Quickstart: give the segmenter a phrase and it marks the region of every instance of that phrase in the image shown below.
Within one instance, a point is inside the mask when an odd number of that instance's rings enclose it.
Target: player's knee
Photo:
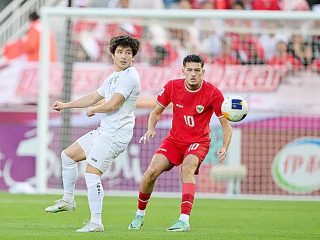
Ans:
[[[69,157],[63,150],[61,153],[62,166],[64,167],[73,166],[77,163]]]
[[[197,166],[193,164],[183,164],[181,167],[182,176],[183,175],[193,175],[196,170]]]
[[[89,164],[88,164],[86,168],[86,173],[93,174],[97,175],[101,177],[103,173],[102,171],[95,167]]]
[[[156,169],[152,167],[149,167],[145,173],[144,175],[145,179],[146,180],[151,182],[156,180],[157,178],[160,174],[160,172]]]

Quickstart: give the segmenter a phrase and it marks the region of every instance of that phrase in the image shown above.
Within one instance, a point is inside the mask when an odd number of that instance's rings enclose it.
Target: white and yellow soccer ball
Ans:
[[[223,116],[228,120],[232,122],[238,122],[242,120],[247,116],[248,112],[248,104],[246,100],[241,96],[240,96],[232,95],[234,96],[230,96],[226,97],[222,104],[221,108]]]

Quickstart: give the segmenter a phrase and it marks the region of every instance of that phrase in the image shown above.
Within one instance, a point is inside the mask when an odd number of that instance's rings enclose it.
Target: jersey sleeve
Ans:
[[[223,95],[219,89],[215,88],[215,89],[212,93],[212,106],[214,110],[215,114],[218,118],[220,118],[224,115],[222,115],[221,107],[224,100],[224,99]]]
[[[114,93],[120,93],[126,100],[134,88],[136,84],[136,80],[133,78],[128,77],[124,77],[120,79],[119,79],[116,85],[116,87]]]
[[[104,80],[102,84],[97,90],[98,93],[103,97],[105,97],[106,83],[107,85],[106,80]]]
[[[171,101],[172,97],[172,86],[173,82],[171,81],[169,81],[160,91],[157,97],[157,102],[160,106],[165,107],[169,105]]]

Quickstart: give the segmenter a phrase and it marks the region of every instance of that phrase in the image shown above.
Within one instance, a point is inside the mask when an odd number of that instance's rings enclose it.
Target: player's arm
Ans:
[[[118,93],[114,93],[111,98],[111,99],[107,101],[103,101],[102,103],[95,106],[93,106],[89,107],[87,111],[87,115],[90,116],[94,115],[96,113],[104,113],[116,110],[124,103],[125,99],[125,98],[122,94]]]
[[[232,127],[226,118],[222,117],[220,118],[219,119],[220,123],[223,129],[223,146],[219,149],[217,153],[218,155],[219,162],[223,162],[226,156],[227,151],[231,141],[232,133]]]
[[[87,95],[80,98],[79,99],[64,103],[64,102],[57,101],[52,105],[52,109],[58,111],[60,111],[64,109],[73,108],[85,108],[90,106],[96,103],[102,99],[104,98],[97,92],[99,91],[96,91],[92,93]]]
[[[144,99],[140,97],[139,97],[137,101],[136,107],[139,108],[154,108],[156,104],[155,100],[145,99]]]
[[[146,133],[141,137],[139,142],[142,143],[148,143],[150,142],[150,138],[153,138],[155,135],[155,129],[156,125],[160,118],[165,108],[165,107],[162,106],[158,104],[157,103],[155,107],[153,110],[149,115],[148,124],[148,129]]]

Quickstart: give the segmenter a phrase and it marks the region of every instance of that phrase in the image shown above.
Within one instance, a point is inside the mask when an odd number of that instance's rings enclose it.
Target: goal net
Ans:
[[[210,151],[201,167],[197,180],[197,193],[206,196],[221,194],[262,196],[315,197],[320,196],[320,108],[318,95],[320,86],[320,16],[312,13],[290,12],[216,11],[92,9],[62,8],[42,8],[41,15],[43,33],[41,39],[40,85],[38,103],[38,125],[39,149],[37,159],[37,181],[39,190],[43,192],[62,188],[60,152],[79,137],[99,125],[100,115],[90,118],[86,117],[84,110],[72,110],[59,113],[54,112],[49,108],[53,101],[58,100],[69,101],[96,90],[107,75],[113,71],[112,59],[108,51],[108,40],[115,35],[128,34],[139,39],[142,47],[133,62],[142,76],[142,90],[136,115],[136,122],[133,138],[126,151],[117,158],[112,166],[103,176],[103,184],[106,191],[118,193],[137,193],[139,186],[139,181],[151,160],[152,156],[171,127],[172,111],[168,108],[157,125],[157,134],[150,145],[142,145],[138,143],[140,137],[146,131],[148,115],[152,109],[140,106],[152,106],[158,92],[167,81],[181,76],[182,59],[189,53],[199,53],[205,60],[205,79],[220,88],[225,96],[236,94],[244,96],[249,105],[249,114],[242,122],[232,124],[234,131],[231,145],[224,165],[219,164],[216,155],[217,149],[222,146],[223,134],[217,118],[213,117],[211,122],[212,140]],[[168,194],[178,194],[180,190],[180,168],[176,167],[172,171],[163,173],[157,181],[154,191]],[[83,175],[85,167],[84,162],[79,165],[80,174],[76,189],[84,191],[85,185]],[[57,62],[50,62],[50,52],[55,44],[58,58]]]

